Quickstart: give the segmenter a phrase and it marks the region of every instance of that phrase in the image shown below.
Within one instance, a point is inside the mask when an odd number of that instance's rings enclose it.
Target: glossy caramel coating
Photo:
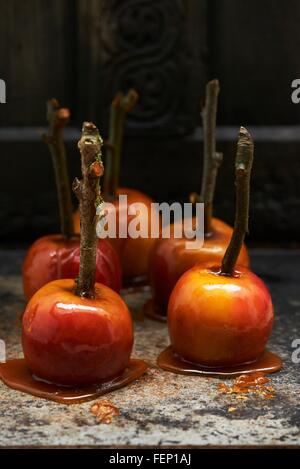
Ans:
[[[30,299],[34,293],[47,283],[54,280],[64,278],[76,278],[79,271],[80,247],[80,241],[78,235],[68,240],[61,235],[49,235],[41,238],[34,242],[28,251],[23,264],[23,288],[26,298]],[[115,251],[107,241],[103,240],[99,240],[97,249],[96,270],[96,281],[106,285],[118,292],[121,287],[121,270],[119,260]]]
[[[95,287],[95,298],[81,298],[75,294],[75,281],[70,279],[64,279],[51,282],[44,286],[32,297],[27,306],[23,318],[22,341],[24,355],[27,366],[35,376],[53,383],[69,385],[82,385],[93,384],[108,380],[120,375],[128,365],[133,344],[133,328],[131,316],[126,305],[120,296],[110,288],[97,283]]]
[[[153,249],[150,256],[150,280],[154,301],[156,308],[161,310],[161,314],[166,315],[168,302],[172,291],[176,283],[183,273],[198,263],[209,265],[220,264],[226,250],[232,234],[232,228],[221,220],[214,218],[212,222],[213,230],[212,234],[205,238],[204,245],[199,249],[186,249],[186,238],[176,238],[172,237],[158,240]],[[249,258],[245,244],[240,253],[238,260],[238,264],[249,267]]]
[[[171,295],[168,307],[168,326],[172,347],[175,353],[185,360],[201,365],[215,367],[236,366],[256,360],[263,354],[267,342],[271,333],[274,315],[272,301],[268,290],[263,281],[248,269],[239,267],[235,276],[231,277],[220,274],[220,268],[206,268],[201,265],[197,265],[185,273],[178,281]]]
[[[119,255],[122,269],[123,277],[127,279],[145,276],[148,272],[149,256],[156,239],[146,238],[117,238],[106,238],[113,246]],[[125,188],[119,188],[117,191],[117,195],[127,195],[127,205],[135,203],[142,203],[147,207],[148,213],[148,218],[147,222],[148,228],[148,232],[151,233],[151,206],[153,200],[141,192],[133,189]],[[116,226],[118,235],[119,231],[119,214],[123,207],[119,207],[118,198],[110,202],[116,207],[117,215],[117,221]],[[80,233],[79,211],[77,211],[74,215],[75,232]],[[131,215],[125,216],[123,221],[128,225],[133,218]]]

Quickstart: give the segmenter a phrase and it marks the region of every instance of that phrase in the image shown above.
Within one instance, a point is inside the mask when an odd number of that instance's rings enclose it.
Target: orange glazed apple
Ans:
[[[248,229],[249,197],[249,184],[253,158],[253,141],[247,130],[241,127],[239,135],[236,160],[236,184],[237,198],[235,226],[229,245],[219,266],[208,267],[199,264],[186,272],[178,281],[171,295],[168,307],[168,326],[173,352],[183,359],[190,362],[208,367],[228,367],[249,363],[257,360],[262,354],[271,333],[273,321],[273,307],[270,295],[263,281],[248,269],[236,265],[245,235]]]
[[[128,237],[126,238],[121,238],[118,236],[115,238],[106,238],[105,241],[110,243],[119,255],[123,277],[125,279],[125,283],[131,279],[143,278],[148,270],[149,256],[156,239],[139,237],[135,238]],[[122,221],[120,221],[119,213],[123,210],[124,204],[117,198],[110,200],[110,203],[114,205],[117,217],[116,228],[117,233],[126,230],[129,223],[132,219],[132,216],[128,215],[128,209],[132,204],[139,203],[143,203],[147,209],[148,213],[151,214],[151,206],[153,200],[141,192],[130,188],[120,188],[116,190],[116,196],[123,195],[127,195],[127,208],[126,215],[122,217]],[[77,212],[74,215],[75,231],[80,232],[80,225]],[[148,230],[151,234],[151,218],[149,214],[147,221]]]
[[[267,342],[271,333],[273,321],[273,307],[270,295],[263,281],[246,268],[238,268],[233,276],[222,275],[220,268],[206,268],[200,265],[186,272],[177,283],[171,295],[168,310],[168,320],[170,339],[174,352],[187,361],[208,366],[232,366],[250,362],[256,360],[264,351]]]
[[[219,84],[217,80],[211,80],[206,87],[205,105],[202,113],[204,134],[204,162],[201,195],[191,194],[191,202],[204,202],[204,243],[201,248],[193,249],[186,249],[186,237],[176,238],[172,235],[169,239],[163,238],[157,241],[150,255],[149,270],[149,275],[153,298],[152,305],[157,316],[166,317],[168,301],[175,284],[183,273],[198,263],[209,265],[219,264],[222,260],[233,231],[232,227],[221,220],[213,216],[213,199],[218,169],[222,161],[222,155],[216,151],[215,131],[216,123],[217,101],[219,90]],[[243,266],[249,266],[249,258],[246,247],[243,245],[239,254],[238,263]],[[175,225],[171,225],[171,233]],[[197,220],[193,219],[195,225]]]
[[[176,283],[181,275],[196,264],[201,263],[205,265],[211,265],[220,263],[226,251],[232,232],[232,228],[218,219],[212,218],[212,232],[209,237],[205,237],[204,244],[200,249],[186,249],[186,238],[177,238],[161,239],[157,241],[150,256],[150,270],[149,274],[155,308],[161,315],[166,315],[168,302],[172,291]],[[243,244],[238,260],[238,264],[244,266],[249,266],[249,258],[246,247]]]

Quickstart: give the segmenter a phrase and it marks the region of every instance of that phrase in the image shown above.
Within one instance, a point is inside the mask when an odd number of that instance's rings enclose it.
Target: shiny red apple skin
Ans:
[[[149,255],[157,239],[147,238],[120,238],[106,238],[113,246],[119,255],[124,279],[132,279],[148,275]],[[151,206],[153,200],[140,191],[128,188],[120,188],[116,191],[117,196],[122,195],[127,195],[127,205],[135,203],[143,203],[147,208],[149,214],[151,214]],[[119,205],[119,201],[117,198],[110,202],[116,207],[117,217],[117,234],[119,231],[119,214],[122,209]],[[76,233],[80,232],[79,212],[74,213],[74,224]],[[151,233],[151,216],[148,214],[148,232]],[[127,226],[132,219],[132,217],[128,216],[123,219]]]
[[[36,377],[53,383],[67,385],[85,385],[98,383],[112,379],[120,375],[128,365],[133,344],[133,328],[131,316],[126,305],[119,295],[111,289],[101,284],[96,284],[94,299],[78,297],[74,292],[76,282],[72,279],[62,279],[48,283],[35,293],[27,305],[23,318],[22,339],[23,351],[27,366]]]
[[[199,264],[185,273],[178,281],[171,295],[168,307],[168,328],[173,351],[186,361],[209,367],[229,367],[252,362],[261,357],[271,333],[274,315],[272,301],[267,287],[259,277],[246,268],[239,267],[234,277],[220,275],[220,268],[208,268]]]
[[[30,299],[34,293],[47,283],[53,280],[65,278],[77,278],[79,271],[80,247],[80,241],[78,235],[68,240],[61,235],[49,235],[41,238],[34,242],[28,251],[23,264],[23,288],[26,299]],[[106,240],[99,240],[97,248],[96,273],[96,282],[103,283],[119,293],[121,286],[121,268],[118,256],[113,247]]]
[[[157,241],[150,255],[149,270],[149,276],[154,302],[157,309],[162,315],[166,315],[169,298],[174,287],[181,275],[196,264],[200,263],[208,265],[219,264],[222,260],[232,235],[232,228],[224,222],[214,217],[212,223],[213,230],[212,235],[206,238],[203,247],[196,250],[186,249],[186,238],[163,238]],[[238,259],[238,263],[248,268],[250,260],[246,248],[244,244]]]

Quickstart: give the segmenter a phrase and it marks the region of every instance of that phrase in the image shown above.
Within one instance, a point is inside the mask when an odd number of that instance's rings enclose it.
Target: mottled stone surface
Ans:
[[[134,356],[146,359],[150,364],[150,369],[141,379],[128,387],[104,396],[120,408],[120,415],[110,425],[100,424],[90,412],[91,403],[69,406],[60,405],[13,391],[0,382],[0,446],[46,446],[50,445],[89,446],[167,445],[171,446],[182,445],[204,446],[213,445],[300,445],[300,415],[299,404],[300,364],[294,364],[291,359],[293,339],[300,338],[300,290],[299,285],[300,251],[253,251],[253,267],[267,282],[271,289],[276,309],[276,320],[270,348],[284,359],[284,370],[271,378],[277,397],[268,401],[256,395],[246,401],[237,400],[235,396],[221,394],[216,390],[219,380],[205,378],[176,375],[159,370],[155,363],[157,355],[168,343],[166,326],[141,317],[139,309],[150,293],[127,294],[125,298],[134,313],[136,338]],[[6,341],[8,359],[20,355],[20,319],[24,304],[21,285],[20,268],[23,251],[0,251],[0,338]],[[229,407],[237,407],[235,412],[228,412]]]

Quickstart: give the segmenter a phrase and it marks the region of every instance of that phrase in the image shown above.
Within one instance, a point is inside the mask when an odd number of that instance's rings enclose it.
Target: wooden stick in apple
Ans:
[[[59,107],[59,103],[55,98],[47,102],[47,117],[49,124],[49,133],[43,137],[49,148],[52,158],[55,174],[61,225],[61,233],[44,236],[35,241],[28,251],[23,264],[23,286],[25,296],[29,299],[37,290],[50,281],[61,278],[77,278],[79,269],[79,236],[74,233],[71,194],[71,189],[67,167],[66,152],[64,141],[64,129],[70,117],[69,109]],[[112,245],[105,240],[100,239],[97,244],[96,269],[96,281],[104,284],[117,291],[121,289],[121,270],[119,258]]]
[[[48,119],[50,134],[42,136],[46,144],[47,143],[52,157],[59,204],[61,231],[62,235],[67,238],[71,238],[74,233],[73,215],[72,213],[73,209],[72,204],[70,184],[66,158],[66,152],[64,140],[64,129],[70,118],[70,113],[69,109],[60,107],[59,103],[56,99],[52,99],[47,102],[47,121]]]
[[[238,140],[235,166],[236,184],[236,219],[233,234],[223,258],[219,264],[204,265],[200,263],[186,272],[181,276],[172,292],[168,307],[168,325],[173,350],[180,358],[203,367],[227,367],[242,366],[240,372],[258,369],[263,365],[260,360],[264,353],[266,344],[271,334],[274,312],[271,296],[264,282],[250,270],[238,264],[237,261],[248,226],[249,196],[249,184],[253,158],[253,142],[249,132],[241,126]],[[275,371],[281,367],[281,361],[276,359],[272,366],[268,366],[268,372]],[[251,363],[258,362],[249,369],[246,365]]]
[[[243,127],[240,128],[235,166],[236,186],[236,212],[234,228],[230,243],[226,251],[222,262],[222,266],[221,270],[223,274],[229,275],[233,275],[234,273],[235,266],[243,244],[245,236],[248,231],[249,206],[250,180],[253,158],[254,147],[252,138],[248,131]]]
[[[202,186],[200,198],[205,204],[204,211],[204,224],[205,236],[209,235],[212,231],[213,203],[217,175],[219,167],[222,164],[223,154],[216,151],[216,125],[217,109],[219,90],[219,80],[211,80],[206,87],[206,94],[205,105],[202,111],[202,115],[204,138],[204,162],[202,180]]]
[[[104,142],[105,156],[104,199],[115,207],[112,208],[117,212],[116,230],[117,236],[113,238],[107,238],[119,255],[122,268],[124,286],[131,286],[145,283],[147,280],[148,266],[150,253],[156,240],[150,237],[145,238],[139,237],[135,238],[118,236],[120,233],[126,231],[132,217],[127,215],[131,205],[136,203],[140,203],[144,204],[147,210],[147,219],[141,220],[141,226],[148,225],[148,233],[150,233],[152,223],[157,223],[157,217],[151,217],[151,211],[153,200],[145,194],[137,190],[126,187],[119,187],[120,171],[125,119],[128,114],[134,107],[138,99],[138,93],[134,90],[130,90],[125,95],[121,92],[117,93],[111,105],[110,115],[109,134],[108,140]],[[78,234],[80,231],[79,218],[79,212],[77,211],[74,216],[75,230]],[[124,196],[120,201],[119,196]]]
[[[216,120],[219,89],[219,81],[215,79],[206,84],[205,104],[202,113],[204,140],[204,155],[201,194],[194,193],[190,194],[190,202],[195,203],[204,202],[204,245],[199,249],[190,250],[186,249],[186,237],[178,238],[160,239],[155,245],[152,251],[149,264],[150,280],[153,293],[153,300],[148,301],[145,306],[145,313],[157,319],[165,319],[167,307],[170,295],[176,283],[182,274],[197,263],[220,264],[226,250],[233,231],[231,226],[213,216],[213,203],[217,176],[223,157],[222,153],[216,152]],[[245,244],[240,251],[239,263],[245,266],[249,266],[249,258]],[[195,216],[193,220],[195,226],[198,221]]]
[[[81,137],[78,144],[81,155],[82,180],[75,179],[73,187],[80,204],[81,223],[80,264],[78,279],[66,278],[53,281],[43,286],[31,299],[26,308],[23,319],[23,348],[26,364],[33,374],[53,383],[73,385],[94,384],[120,376],[129,364],[133,341],[133,332],[132,321],[128,308],[120,296],[113,290],[101,283],[95,283],[97,243],[96,227],[97,219],[97,208],[101,201],[99,178],[104,172],[101,157],[102,140],[96,126],[89,122],[84,122]]]
[[[99,179],[103,174],[104,170],[101,157],[101,149],[103,142],[95,125],[89,122],[85,122],[83,126],[81,139],[79,140],[78,145],[81,155],[82,180],[75,179],[73,183],[73,189],[79,201],[79,206],[81,221],[80,260],[80,266],[76,292],[79,296],[93,298],[94,294],[96,263],[97,237],[96,233],[97,215],[96,213],[97,207],[101,202]]]
[[[104,184],[104,190],[105,198],[109,198],[114,197],[119,186],[120,172],[122,150],[124,131],[124,124],[126,116],[134,107],[136,105],[138,98],[138,94],[134,89],[130,89],[126,95],[121,92],[117,93],[111,104],[109,130],[109,138],[106,147],[107,147],[106,156],[106,172]]]
[[[216,125],[218,98],[220,88],[218,79],[215,79],[208,82],[206,86],[205,103],[201,114],[203,126],[204,152],[202,178],[201,193],[199,197],[196,193],[191,194],[191,200],[195,202],[202,202],[205,204],[204,209],[204,231],[206,236],[209,236],[213,230],[212,222],[213,214],[213,202],[218,171],[223,159],[222,153],[216,151]]]

